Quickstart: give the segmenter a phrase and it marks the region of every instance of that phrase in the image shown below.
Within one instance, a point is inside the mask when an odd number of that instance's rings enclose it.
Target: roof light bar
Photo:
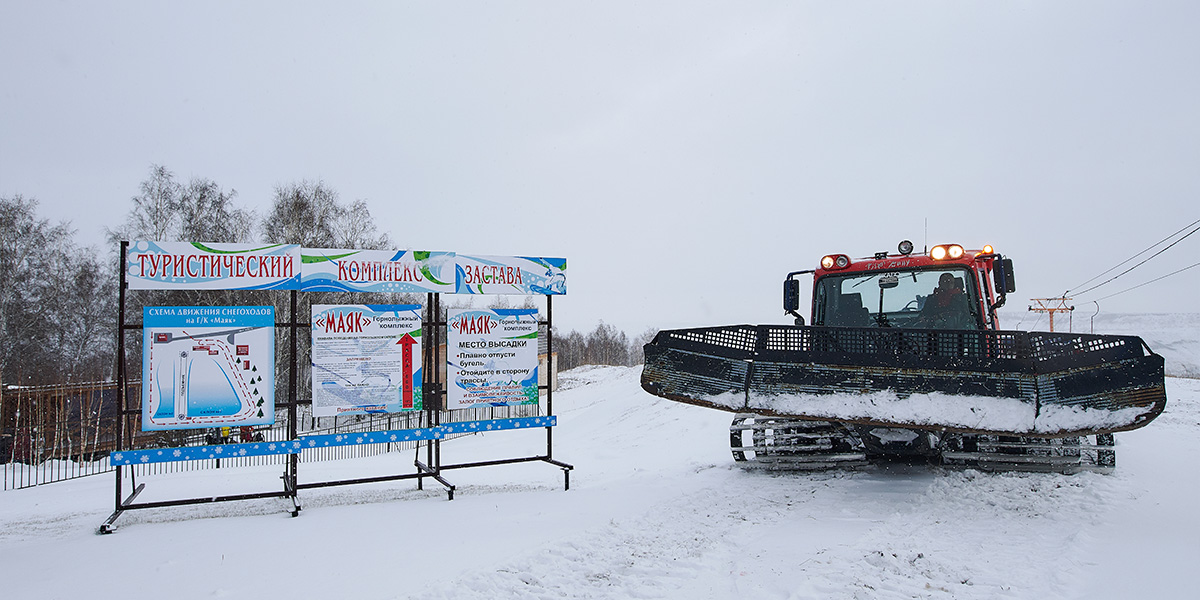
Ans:
[[[821,260],[821,268],[828,270],[838,270],[847,268],[850,264],[850,258],[846,255],[838,254],[840,255],[830,255],[824,256]]]
[[[963,257],[965,252],[962,245],[952,244],[934,246],[930,251],[930,257],[934,260],[955,260]]]

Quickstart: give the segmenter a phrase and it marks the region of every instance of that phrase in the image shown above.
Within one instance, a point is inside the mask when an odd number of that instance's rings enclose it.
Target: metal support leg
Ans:
[[[143,490],[146,484],[142,483],[136,487],[129,497],[124,500],[121,505],[114,512],[98,529],[97,534],[110,534],[115,530],[114,523],[124,511],[124,507],[130,505],[133,501]]]

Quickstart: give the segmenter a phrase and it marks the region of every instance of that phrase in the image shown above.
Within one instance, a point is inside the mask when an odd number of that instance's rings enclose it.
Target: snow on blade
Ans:
[[[1110,429],[1129,425],[1145,412],[1145,408],[1133,407],[1112,411],[1055,405],[1043,405],[1039,415],[1033,404],[1012,398],[954,395],[940,393],[916,394],[901,398],[889,389],[865,394],[842,393],[823,395],[802,394],[780,395],[751,393],[748,410],[842,421],[868,421],[934,427],[1035,434],[1069,431]],[[705,397],[706,401],[735,410],[747,410],[743,395],[727,393]]]

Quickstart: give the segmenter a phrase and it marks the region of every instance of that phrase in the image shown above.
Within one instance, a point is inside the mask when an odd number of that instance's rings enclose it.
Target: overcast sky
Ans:
[[[589,330],[601,319],[634,335],[647,328],[787,321],[780,308],[780,282],[788,271],[812,268],[824,253],[843,252],[857,257],[895,248],[897,242],[991,244],[1015,261],[1018,286],[1005,325],[1032,325],[1027,298],[1060,295],[1200,218],[1200,3],[1192,1],[700,2],[19,2],[0,0],[0,196],[36,197],[44,217],[71,221],[82,244],[103,244],[103,228],[120,224],[151,164],[165,165],[182,181],[201,176],[238,191],[238,203],[265,215],[275,185],[321,179],[347,202],[362,198],[399,248],[567,257],[570,293],[555,303],[556,325]],[[1099,303],[1104,312],[1195,312],[1199,267]],[[1095,313],[1094,300],[1199,262],[1200,233],[1115,282],[1076,300],[1080,316]]]

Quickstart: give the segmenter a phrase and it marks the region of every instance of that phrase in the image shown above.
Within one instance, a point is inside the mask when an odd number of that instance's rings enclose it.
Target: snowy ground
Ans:
[[[435,485],[418,492],[413,481],[302,491],[303,511],[298,518],[287,517],[285,501],[270,500],[131,512],[121,517],[114,535],[94,535],[113,505],[112,478],[107,475],[0,494],[0,586],[6,598],[278,598],[1072,598],[1193,597],[1200,552],[1200,520],[1193,504],[1200,493],[1200,472],[1192,461],[1200,447],[1200,381],[1171,378],[1167,411],[1147,428],[1118,435],[1118,467],[1115,475],[994,475],[917,466],[822,474],[774,474],[737,469],[726,448],[729,414],[665,401],[641,392],[637,369],[593,368],[563,376],[564,390],[556,395],[555,457],[575,464],[570,491],[563,491],[559,469],[540,463],[447,472],[459,489],[453,502]],[[228,469],[155,477],[138,501],[276,488],[276,470]],[[545,445],[541,432],[502,431],[451,441],[443,446],[447,462],[537,454]],[[403,471],[411,453],[305,466],[305,480]]]

